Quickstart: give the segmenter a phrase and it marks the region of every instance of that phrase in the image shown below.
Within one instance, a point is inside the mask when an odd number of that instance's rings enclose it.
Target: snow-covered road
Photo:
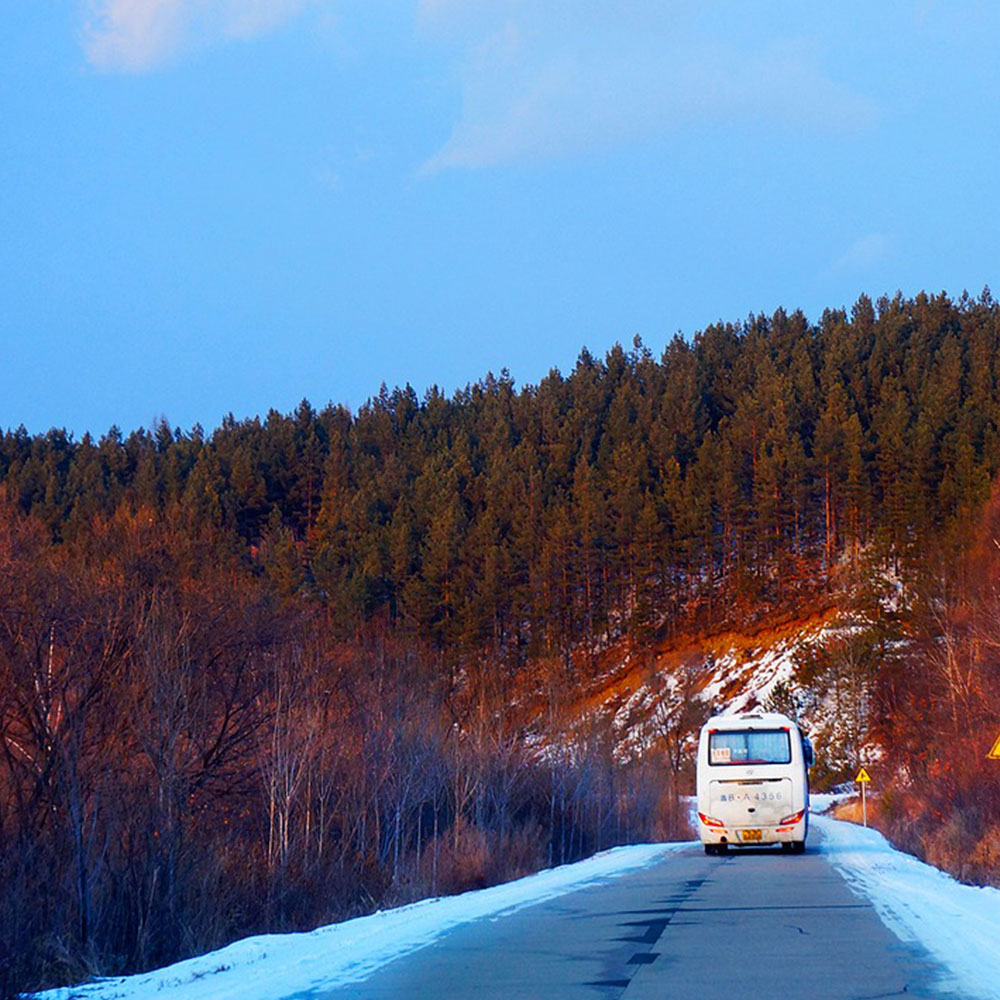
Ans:
[[[494,918],[664,862],[670,867],[670,853],[687,849],[689,857],[701,849],[689,844],[660,844],[618,848],[582,862],[547,871],[508,884],[452,897],[430,900],[332,925],[308,933],[254,937],[159,971],[43,993],[44,1000],[69,1000],[70,996],[96,1000],[248,1000],[264,1000],[336,988],[363,979],[395,959],[429,945],[456,928],[486,918]],[[968,887],[891,847],[879,833],[817,815],[810,845],[839,871],[859,896],[869,899],[883,921],[900,939],[921,945],[941,967],[954,991],[984,1000],[1000,1000],[1000,890]]]
[[[920,944],[954,976],[955,986],[975,996],[1000,1000],[1000,889],[962,885],[948,875],[893,848],[878,831],[816,815],[811,820],[822,834],[820,849],[857,892],[870,900],[886,925],[902,940]]]
[[[689,844],[655,844],[613,848],[580,862],[545,871],[505,884],[454,896],[431,899],[331,925],[307,933],[258,936],[239,941],[214,952],[149,973],[103,980],[76,988],[51,990],[38,995],[39,1000],[68,1000],[72,997],[102,1000],[265,1000],[354,983],[391,961],[434,942],[453,928],[483,918],[497,917],[648,866]]]

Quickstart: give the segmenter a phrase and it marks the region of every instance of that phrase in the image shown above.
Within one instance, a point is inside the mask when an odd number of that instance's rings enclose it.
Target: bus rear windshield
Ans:
[[[709,746],[709,760],[712,765],[763,764],[786,764],[791,762],[791,744],[788,730],[720,730],[710,733]]]

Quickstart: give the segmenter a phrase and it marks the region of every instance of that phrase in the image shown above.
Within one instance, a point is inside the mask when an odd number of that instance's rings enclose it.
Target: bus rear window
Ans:
[[[786,764],[791,762],[791,746],[789,732],[783,728],[779,730],[720,730],[710,733],[709,742],[709,760],[712,765],[763,764]]]

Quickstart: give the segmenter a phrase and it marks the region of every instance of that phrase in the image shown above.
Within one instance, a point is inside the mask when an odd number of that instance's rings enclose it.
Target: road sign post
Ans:
[[[855,781],[861,785],[862,810],[863,814],[863,825],[867,828],[866,788],[871,779],[863,765],[860,769]]]

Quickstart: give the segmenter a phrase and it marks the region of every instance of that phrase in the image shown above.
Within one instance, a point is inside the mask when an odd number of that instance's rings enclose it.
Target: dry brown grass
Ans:
[[[863,809],[860,795],[837,803],[830,812],[833,818],[861,825],[863,821]],[[878,799],[874,796],[867,796],[867,818],[869,826],[880,828],[881,813]]]

